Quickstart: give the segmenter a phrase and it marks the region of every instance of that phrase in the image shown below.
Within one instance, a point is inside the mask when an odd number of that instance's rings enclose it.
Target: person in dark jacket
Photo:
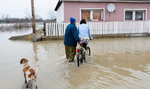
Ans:
[[[78,35],[78,31],[76,25],[75,26],[76,20],[76,19],[71,17],[70,19],[70,23],[66,28],[64,38],[64,42],[66,54],[66,59],[67,57],[68,62],[73,62],[74,60],[75,55],[76,53],[76,49],[77,43],[80,43],[80,39]]]

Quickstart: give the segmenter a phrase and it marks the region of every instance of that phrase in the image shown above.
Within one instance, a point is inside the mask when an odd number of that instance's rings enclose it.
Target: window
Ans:
[[[125,20],[145,20],[145,10],[126,10],[125,13]]]
[[[135,20],[144,20],[144,11],[136,11],[135,14]]]
[[[101,20],[102,19],[101,12],[102,11],[97,10],[93,10],[93,20]]]
[[[89,10],[86,10],[82,11],[82,19],[90,20],[90,11]]]
[[[125,20],[132,20],[133,18],[132,19],[133,12],[131,11],[126,11],[125,16]]]
[[[102,21],[103,19],[103,9],[82,9],[81,12],[81,19],[86,19],[88,21]]]

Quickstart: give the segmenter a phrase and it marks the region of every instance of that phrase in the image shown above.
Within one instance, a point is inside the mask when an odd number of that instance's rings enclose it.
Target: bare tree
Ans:
[[[8,21],[10,17],[7,13],[7,15],[3,14],[2,13],[1,20],[2,18],[2,22],[8,22]]]
[[[35,10],[35,21],[38,22],[42,22],[43,20],[43,18],[38,14],[37,13]],[[26,16],[23,17],[27,20],[29,20],[31,21],[32,19],[32,17],[28,11],[25,11]],[[30,21],[28,21],[28,22],[29,22]]]
[[[49,19],[54,20],[56,19],[56,12],[54,11],[49,11],[48,16],[49,14]]]
[[[24,11],[25,15],[24,17],[30,19],[31,20],[32,19],[31,12],[30,14],[29,10],[25,9],[27,10]]]

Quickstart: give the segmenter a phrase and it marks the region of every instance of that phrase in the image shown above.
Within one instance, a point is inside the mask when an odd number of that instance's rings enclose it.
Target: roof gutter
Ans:
[[[62,4],[62,0],[59,0],[54,10],[57,11],[61,5]]]
[[[62,1],[66,1],[75,2],[73,1],[78,2],[150,2],[150,0],[60,0]]]
[[[61,5],[63,1],[64,3],[65,1],[72,2],[106,2],[111,3],[116,2],[129,3],[150,3],[150,0],[142,0],[144,1],[140,0],[59,0],[55,8],[55,11],[57,11]]]

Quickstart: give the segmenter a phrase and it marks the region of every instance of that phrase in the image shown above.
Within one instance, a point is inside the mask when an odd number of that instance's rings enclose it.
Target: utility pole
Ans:
[[[35,15],[34,4],[34,0],[31,0],[31,6],[32,18],[32,25],[33,33],[36,33],[35,22]]]

